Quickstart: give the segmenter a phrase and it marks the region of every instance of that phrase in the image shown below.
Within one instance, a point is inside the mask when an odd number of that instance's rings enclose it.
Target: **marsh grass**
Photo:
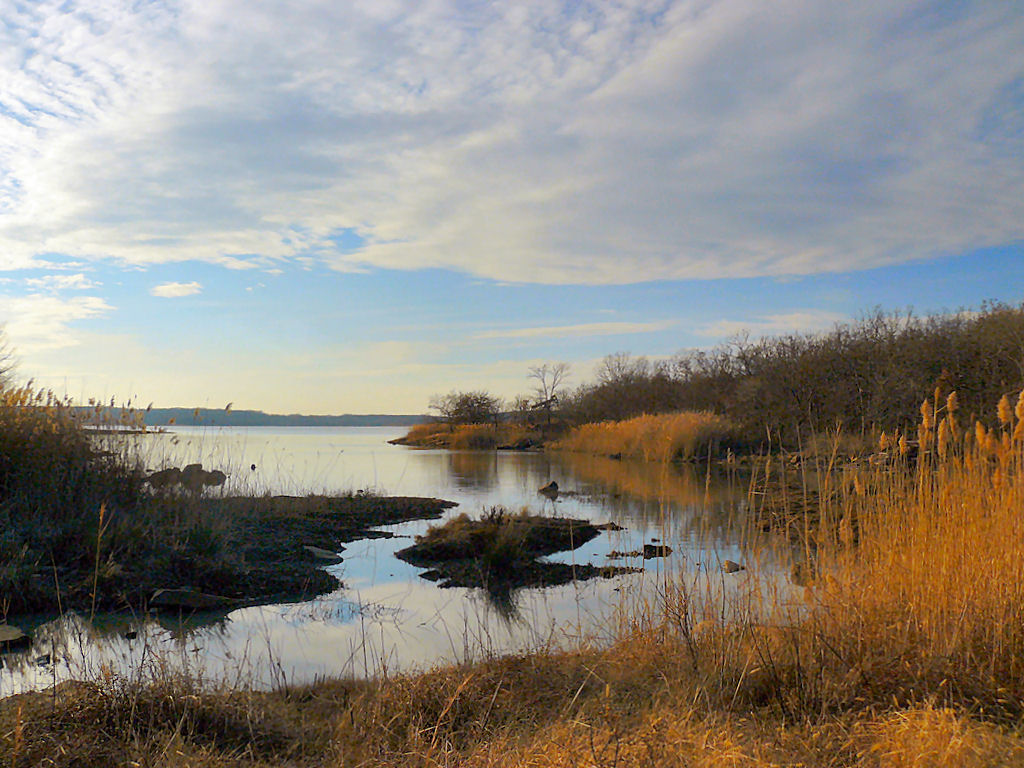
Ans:
[[[568,434],[551,445],[551,449],[660,462],[694,459],[723,453],[731,447],[738,433],[730,419],[708,412],[682,412],[673,414],[647,415],[626,420],[586,424],[571,429]]]
[[[194,494],[154,493],[144,487],[146,470],[126,429],[138,422],[137,413],[123,408],[103,432],[96,432],[83,423],[102,417],[103,408],[85,411],[30,384],[0,392],[0,617],[23,613],[77,608],[92,612],[142,605],[154,588],[184,584],[209,585],[211,590],[228,584],[242,564],[228,536],[228,521],[213,513]]]
[[[520,450],[539,447],[543,441],[543,435],[538,431],[522,425],[499,422],[500,423],[451,425],[442,423],[433,423],[414,425],[405,436],[395,442],[399,444],[421,447],[431,447],[448,448],[454,450],[492,450],[502,448],[508,448]]]

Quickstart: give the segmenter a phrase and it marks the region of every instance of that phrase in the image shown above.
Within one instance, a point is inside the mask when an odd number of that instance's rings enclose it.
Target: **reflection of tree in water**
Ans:
[[[735,542],[744,522],[749,479],[732,473],[724,473],[712,468],[710,476],[706,467],[613,459],[585,454],[567,453],[561,455],[568,471],[584,483],[592,483],[590,491],[603,496],[602,502],[618,521],[628,525],[658,529],[668,537],[676,539],[696,537],[708,542]]]
[[[495,451],[456,451],[447,453],[448,471],[456,486],[463,489],[477,490],[490,488],[496,483],[498,471],[498,457]]]

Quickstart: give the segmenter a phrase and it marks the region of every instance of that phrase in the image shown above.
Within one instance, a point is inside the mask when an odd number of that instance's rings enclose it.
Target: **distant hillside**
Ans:
[[[428,417],[421,414],[354,414],[332,415],[273,414],[252,410],[234,410],[199,408],[154,408],[141,413],[146,426],[164,426],[173,424],[183,426],[226,426],[233,427],[256,426],[294,426],[317,427],[352,426],[408,426],[429,421]],[[105,415],[115,417],[111,420],[115,422],[120,409],[114,409]],[[103,423],[103,413],[88,421]],[[82,411],[93,412],[93,408],[84,407]]]

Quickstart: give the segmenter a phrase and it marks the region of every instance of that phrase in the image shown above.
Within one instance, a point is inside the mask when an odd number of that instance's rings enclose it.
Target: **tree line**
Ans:
[[[788,443],[803,435],[839,428],[852,432],[910,427],[918,419],[922,401],[939,389],[943,394],[956,389],[963,414],[982,418],[1004,394],[1015,394],[1024,388],[1024,306],[988,302],[980,310],[918,316],[913,311],[887,312],[878,309],[823,333],[794,333],[758,338],[740,335],[710,350],[689,350],[667,359],[652,360],[620,352],[606,357],[596,369],[594,379],[570,389],[566,384],[570,368],[564,363],[552,363],[529,370],[535,390],[508,403],[486,392],[454,393],[434,399],[431,406],[451,423],[515,420],[566,426],[683,410],[712,411],[732,418],[754,440],[768,428]]]

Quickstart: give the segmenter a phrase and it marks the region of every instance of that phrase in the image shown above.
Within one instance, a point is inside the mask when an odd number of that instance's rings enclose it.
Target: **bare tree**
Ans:
[[[534,391],[537,398],[535,407],[543,409],[546,413],[547,422],[550,426],[552,418],[552,411],[557,402],[559,392],[569,375],[571,366],[565,362],[553,362],[529,368],[528,378],[536,380]]]
[[[13,383],[15,370],[17,366],[17,361],[13,350],[10,345],[6,330],[7,329],[0,325],[0,390],[6,389]]]

